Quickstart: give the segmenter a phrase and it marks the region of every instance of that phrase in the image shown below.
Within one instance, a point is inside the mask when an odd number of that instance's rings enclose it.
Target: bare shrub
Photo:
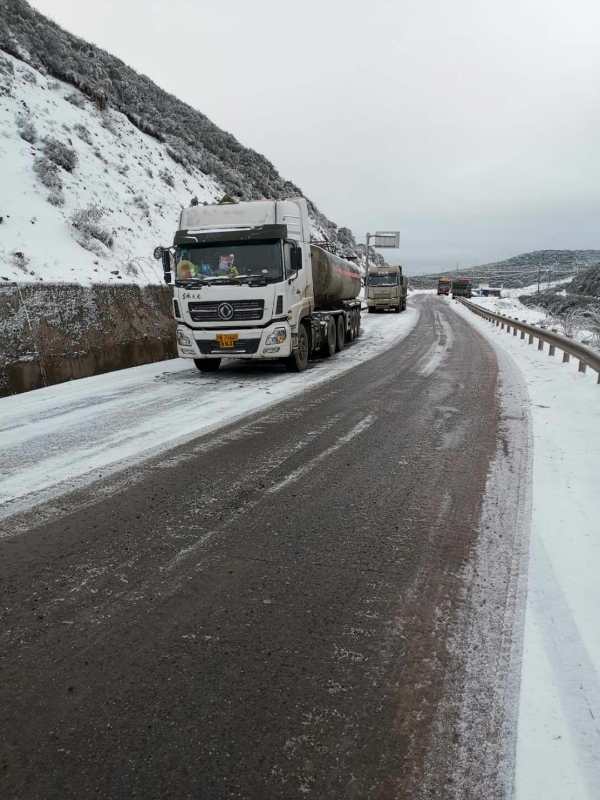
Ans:
[[[167,168],[163,168],[159,174],[160,177],[167,186],[174,188],[175,184],[174,178],[171,172]]]
[[[104,128],[114,135],[118,134],[117,128],[110,114],[106,111],[102,113],[101,123]]]
[[[63,207],[65,204],[65,198],[63,193],[61,189],[51,190],[46,200],[52,205],[58,207]]]
[[[37,85],[37,80],[34,72],[28,69],[24,69],[19,71],[19,75],[24,81],[33,85]]]
[[[29,118],[20,118],[17,122],[20,137],[24,140],[33,145],[37,140],[37,132],[34,124]]]
[[[59,140],[52,137],[46,137],[44,144],[44,154],[53,162],[64,169],[68,172],[72,172],[77,165],[78,161],[77,153],[71,148]]]
[[[80,123],[74,125],[74,129],[79,138],[87,144],[92,146],[93,142],[92,137],[90,132],[86,126]]]
[[[600,349],[600,305],[596,305],[587,310],[585,314],[585,320],[584,327],[591,332],[591,345],[595,348]]]
[[[26,273],[28,272],[29,258],[21,251],[12,251],[11,255],[13,263],[17,268]]]
[[[96,248],[92,247],[93,240],[100,242],[107,248],[112,248],[114,242],[114,238],[111,232],[99,224],[106,212],[98,206],[91,205],[86,208],[76,211],[71,218],[71,223],[73,227],[79,235],[78,240],[81,245],[94,252],[98,252]]]
[[[579,309],[571,309],[558,318],[558,323],[564,335],[570,338],[574,338],[581,327],[581,315]]]
[[[150,208],[145,198],[141,195],[137,195],[133,198],[133,202],[136,207],[140,209],[145,217],[148,218],[150,217]]]
[[[64,97],[65,100],[78,108],[83,108],[85,104],[85,99],[83,95],[78,92],[74,91]]]
[[[56,163],[52,161],[46,156],[38,156],[34,161],[33,168],[36,175],[42,184],[53,191],[62,191],[63,184],[59,169]]]

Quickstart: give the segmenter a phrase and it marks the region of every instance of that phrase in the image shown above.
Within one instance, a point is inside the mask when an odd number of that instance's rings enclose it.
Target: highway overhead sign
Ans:
[[[400,238],[400,231],[377,231],[372,237],[371,246],[378,248],[399,248]]]

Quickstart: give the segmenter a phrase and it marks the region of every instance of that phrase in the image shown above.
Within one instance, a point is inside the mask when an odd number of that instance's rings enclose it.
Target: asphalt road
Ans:
[[[507,582],[493,580],[475,600],[487,608],[485,636],[478,631],[474,591],[485,485],[498,453],[510,463],[512,444],[498,400],[498,363],[489,345],[441,299],[425,297],[417,325],[402,343],[329,383],[173,451],[141,468],[67,497],[49,507],[19,520],[18,535],[0,540],[0,794],[1,798],[203,798],[332,798],[504,797],[510,783],[503,658],[516,617]],[[510,523],[500,514],[488,531],[490,564],[498,541],[500,563],[511,558]],[[478,672],[478,703],[470,703],[472,658],[482,640],[500,666]],[[519,503],[519,473],[501,501],[509,508]]]

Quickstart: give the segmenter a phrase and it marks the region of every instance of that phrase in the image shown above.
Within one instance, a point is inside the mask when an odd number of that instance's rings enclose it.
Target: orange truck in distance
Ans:
[[[445,277],[441,277],[438,279],[437,294],[440,295],[449,295],[451,288],[451,282],[450,278]]]

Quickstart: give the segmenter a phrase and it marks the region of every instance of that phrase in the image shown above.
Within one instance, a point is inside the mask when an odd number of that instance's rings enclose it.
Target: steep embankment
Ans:
[[[582,316],[581,324],[585,325],[587,320],[588,326],[600,326],[600,263],[578,274],[570,283],[550,288],[538,294],[522,295],[518,299],[527,306],[542,308],[554,316],[560,318],[575,314]]]

